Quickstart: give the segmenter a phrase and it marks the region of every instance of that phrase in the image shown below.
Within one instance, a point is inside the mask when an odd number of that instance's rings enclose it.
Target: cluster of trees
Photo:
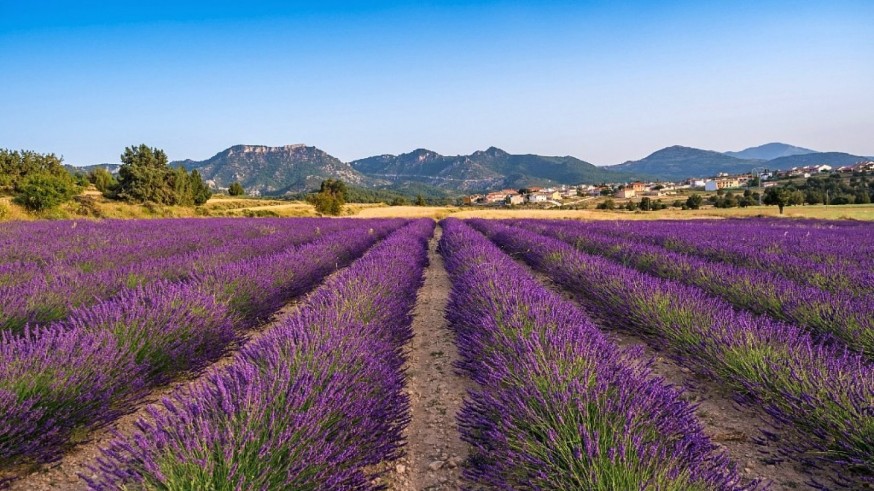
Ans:
[[[708,197],[708,201],[717,208],[724,208],[745,207],[759,205],[760,195],[758,192],[753,192],[749,189],[744,190],[742,195],[738,195],[730,191],[718,190],[716,195]]]
[[[42,154],[31,151],[15,151],[3,149],[0,152],[0,187],[12,192],[14,202],[23,206],[28,210],[39,212],[53,208],[69,200],[81,192],[80,183],[63,167],[62,159],[52,154]]]
[[[786,184],[786,188],[802,192],[804,196],[804,204],[825,204],[832,205],[855,204],[867,204],[874,201],[874,180],[865,175],[854,176],[845,181],[840,174],[835,173],[825,177],[810,177],[801,185]]]
[[[142,145],[127,147],[121,157],[122,164],[119,170],[117,179],[113,180],[111,174],[108,179],[105,175],[93,175],[93,182],[107,197],[131,202],[142,203],[150,202],[165,205],[178,205],[187,206],[204,204],[212,194],[208,186],[196,170],[192,170],[190,174],[182,167],[173,168],[169,166],[167,155],[160,149]]]
[[[655,211],[668,208],[668,205],[659,200],[653,200],[649,197],[644,197],[638,202],[629,200],[620,208],[630,211],[635,211],[639,210],[644,211]],[[610,197],[596,206],[596,209],[609,210],[613,210],[617,208],[615,201]]]
[[[209,188],[195,169],[190,174],[182,167],[170,168],[166,154],[162,150],[144,145],[127,147],[121,157],[122,163],[117,177],[104,168],[97,168],[86,175],[82,173],[71,174],[63,165],[62,159],[52,154],[45,154],[29,151],[0,150],[0,187],[12,192],[14,201],[29,210],[38,212],[54,208],[80,194],[82,188],[90,182],[107,197],[132,202],[143,203],[148,202],[167,205],[199,205],[205,203],[211,195]]]
[[[764,204],[778,206],[781,214],[785,206],[812,204],[841,205],[848,204],[867,204],[874,201],[874,181],[864,175],[852,177],[846,181],[841,175],[835,173],[825,177],[810,177],[803,184],[788,183],[766,189],[763,199]]]
[[[324,215],[341,215],[343,205],[347,203],[385,203],[391,206],[403,206],[411,204],[417,206],[426,206],[430,203],[451,204],[448,199],[440,198],[427,198],[420,193],[410,200],[406,195],[387,190],[378,190],[347,186],[344,182],[338,179],[328,179],[321,182],[318,192],[292,196],[293,200],[302,198],[315,207],[317,212]]]

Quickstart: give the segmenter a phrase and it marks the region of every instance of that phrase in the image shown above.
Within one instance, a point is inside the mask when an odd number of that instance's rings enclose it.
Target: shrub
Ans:
[[[242,185],[238,182],[234,182],[229,186],[228,193],[231,196],[241,196],[245,194],[245,191]]]
[[[78,194],[79,190],[70,179],[66,177],[44,174],[36,174],[26,178],[19,187],[13,201],[29,210],[38,212],[54,208]]]
[[[598,209],[607,210],[611,210],[615,209],[615,203],[612,199],[608,199],[603,202],[598,204],[596,208]]]

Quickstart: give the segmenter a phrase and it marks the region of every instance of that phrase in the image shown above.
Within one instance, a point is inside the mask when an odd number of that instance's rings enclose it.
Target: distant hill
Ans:
[[[655,152],[641,160],[627,162],[607,167],[609,170],[637,174],[655,176],[661,179],[679,180],[691,177],[703,177],[712,176],[722,172],[733,174],[747,172],[762,165],[763,160],[745,159],[736,158],[718,152],[680,146],[671,146]]]
[[[851,165],[864,160],[868,160],[868,157],[854,155],[838,152],[821,152],[818,153],[790,156],[778,158],[766,162],[763,166],[772,169],[786,169],[817,164],[827,164],[833,166],[838,166]]]
[[[725,155],[741,159],[762,160],[770,160],[782,157],[816,153],[816,151],[805,148],[790,145],[782,143],[775,142],[749,148],[735,152],[724,152]]]
[[[470,192],[504,188],[518,188],[530,185],[569,184],[609,182],[630,179],[630,175],[611,171],[570,156],[560,157],[533,155],[515,155],[491,146],[487,150],[475,152],[469,155],[444,156],[430,150],[420,149],[402,155],[380,155],[350,162],[352,167],[366,176],[395,183],[416,182],[439,188]]]
[[[322,180],[330,178],[341,179],[345,182],[354,185],[369,185],[376,184],[347,164],[315,147],[300,145],[290,145],[279,147],[273,147],[257,145],[237,145],[227,149],[204,161],[187,160],[171,162],[171,166],[183,165],[188,170],[197,169],[210,184],[216,187],[225,188],[235,181],[240,182],[248,193],[264,195],[279,195],[302,192],[318,187]]]
[[[120,164],[115,164],[106,163],[102,164],[99,164],[83,166],[74,166],[66,164],[64,166],[68,172],[75,174],[80,172],[86,174],[98,168],[103,168],[114,174],[118,173],[119,167],[120,169]]]

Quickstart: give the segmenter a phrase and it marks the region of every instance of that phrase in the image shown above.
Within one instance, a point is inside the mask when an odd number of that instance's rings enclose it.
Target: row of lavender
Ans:
[[[836,224],[840,222],[817,223],[750,219],[723,221],[653,221],[631,227],[626,223],[602,222],[591,224],[590,229],[635,241],[642,241],[665,247],[676,252],[685,253],[780,275],[795,282],[829,291],[870,298],[874,289],[874,227],[866,223]]]
[[[777,274],[681,253],[614,234],[603,233],[597,225],[573,221],[516,221],[511,224],[563,240],[588,253],[606,256],[626,265],[657,276],[695,286],[727,300],[736,307],[772,317],[806,329],[825,342],[834,337],[855,351],[874,357],[874,295],[858,296],[824,290],[796,282]],[[638,228],[646,229],[649,225],[642,225]]]
[[[403,390],[403,346],[411,338],[410,315],[426,262],[426,241],[435,226],[430,220],[418,220],[399,230],[313,293],[298,312],[243,349],[230,366],[217,370],[148,409],[149,417],[140,420],[133,436],[118,435],[92,469],[96,476],[86,478],[92,490],[113,490],[128,487],[154,489],[241,489],[268,490],[373,489],[370,466],[398,456],[402,430],[409,418],[409,401]]]
[[[607,325],[619,327],[646,336],[696,371],[720,381],[735,391],[741,401],[763,408],[796,437],[786,443],[792,452],[803,452],[861,472],[860,479],[869,479],[874,472],[874,446],[871,441],[874,424],[874,369],[864,357],[816,340],[799,328],[733,308],[729,303],[696,287],[654,277],[603,258],[584,253],[559,240],[495,222],[473,221],[474,226],[485,233],[507,251],[516,254],[569,290]]]
[[[209,273],[235,261],[243,264],[253,257],[276,253],[334,231],[343,229],[342,222],[315,220],[310,222],[299,220],[258,224],[236,227],[239,235],[231,233],[219,239],[206,237],[221,232],[229,232],[225,221],[199,220],[177,220],[168,231],[163,223],[158,222],[150,229],[136,221],[129,232],[113,223],[105,224],[106,229],[113,230],[121,243],[139,243],[138,252],[131,252],[126,245],[119,248],[105,247],[96,250],[86,258],[73,261],[53,262],[44,267],[34,262],[16,263],[15,268],[7,269],[6,282],[0,285],[0,330],[20,331],[26,325],[43,325],[66,317],[72,309],[83,307],[133,288],[161,280],[178,281]],[[175,223],[182,223],[188,228],[177,236],[163,237],[181,226]],[[94,230],[77,227],[80,235]],[[69,237],[79,237],[73,232],[68,232]]]
[[[292,298],[306,292],[328,274],[357,257],[404,221],[398,220],[347,222],[348,230],[321,236],[312,242],[275,253],[224,264],[180,282],[157,281],[145,286],[137,287],[90,306],[74,310],[67,319],[39,328],[26,327],[22,336],[5,331],[0,338],[0,404],[5,418],[0,422],[0,472],[25,464],[43,463],[59,457],[73,437],[112,420],[135,405],[147,389],[165,382],[183,372],[197,370],[216,358],[244,331]]]
[[[637,351],[623,351],[606,339],[579,308],[550,292],[483,236],[459,220],[444,220],[444,234],[440,246],[454,284],[447,313],[459,347],[461,369],[480,386],[469,394],[458,419],[463,438],[473,447],[466,476],[471,484],[490,489],[636,489],[686,490],[695,489],[740,489],[757,486],[753,482],[744,486],[730,464],[704,434],[690,404],[680,399],[680,392],[653,376]]]
[[[19,265],[36,266],[49,271],[64,268],[70,265],[86,269],[116,266],[121,263],[134,262],[142,255],[174,248],[178,251],[191,250],[200,245],[218,244],[237,238],[253,238],[275,229],[289,229],[290,224],[278,219],[266,219],[262,222],[242,221],[224,218],[211,218],[202,220],[140,220],[8,222],[0,233],[0,271],[9,266]],[[114,251],[113,261],[109,261],[108,251]]]

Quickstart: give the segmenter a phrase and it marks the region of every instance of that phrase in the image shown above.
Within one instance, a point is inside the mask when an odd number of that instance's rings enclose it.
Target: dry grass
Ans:
[[[759,206],[727,209],[707,208],[696,210],[682,210],[673,208],[650,212],[609,211],[592,209],[577,210],[543,209],[508,209],[477,207],[425,207],[407,206],[385,207],[363,209],[357,216],[366,218],[393,217],[411,218],[422,217],[440,219],[450,216],[461,218],[487,218],[491,219],[510,218],[575,219],[580,220],[637,220],[751,217],[757,216],[780,217],[778,209],[773,206]],[[874,204],[869,205],[855,205],[827,206],[819,205],[785,207],[783,217],[798,218],[874,220]]]
[[[10,196],[0,196],[0,221],[7,220],[106,218],[130,219],[220,216],[243,217],[267,216],[272,217],[299,217],[318,216],[313,207],[307,202],[221,196],[212,197],[204,206],[192,207],[130,204],[106,199],[94,189],[88,189],[76,200],[66,203],[57,209],[41,214],[31,214],[12,202]],[[478,207],[436,206],[388,206],[384,204],[367,204],[351,203],[344,206],[343,215],[361,218],[430,218],[438,220],[450,216],[461,218],[529,218],[595,220],[641,220],[719,218],[764,216],[779,217],[778,208],[773,206],[759,206],[744,208],[718,209],[710,207],[699,210],[682,210],[674,208],[651,212],[608,211],[591,208],[579,210],[545,209],[509,209]],[[845,219],[874,221],[874,204],[830,206],[819,205],[785,207],[783,218]]]
[[[71,219],[98,219],[103,218],[124,219],[171,218],[219,216],[235,216],[244,217],[261,216],[286,217],[317,216],[311,205],[303,202],[294,202],[271,199],[243,198],[220,196],[213,197],[205,205],[196,207],[184,206],[169,206],[150,204],[131,204],[107,199],[99,192],[92,188],[86,190],[78,197],[72,201],[65,203],[56,209],[37,214],[25,212],[24,208],[11,202],[11,198],[7,196],[0,196],[0,220]]]

